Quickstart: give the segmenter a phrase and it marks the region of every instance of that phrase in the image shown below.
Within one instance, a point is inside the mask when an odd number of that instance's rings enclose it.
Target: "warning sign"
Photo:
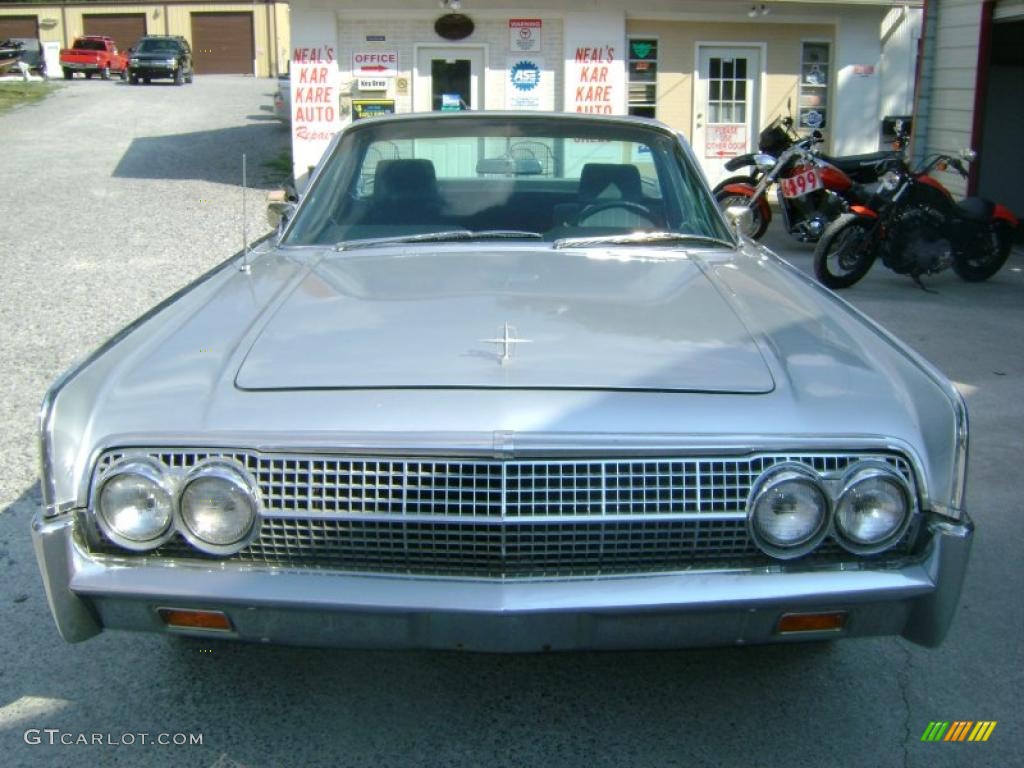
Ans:
[[[541,50],[542,19],[509,19],[510,41],[510,50],[521,52],[536,52]]]

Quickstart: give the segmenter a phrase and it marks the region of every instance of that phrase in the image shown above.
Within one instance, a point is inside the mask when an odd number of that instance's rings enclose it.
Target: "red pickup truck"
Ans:
[[[128,56],[118,52],[114,39],[104,36],[84,36],[75,39],[72,48],[60,50],[60,62],[63,72],[64,79],[71,79],[75,72],[83,72],[86,78],[91,78],[96,72],[104,79],[110,79],[111,73],[125,74],[128,66]]]

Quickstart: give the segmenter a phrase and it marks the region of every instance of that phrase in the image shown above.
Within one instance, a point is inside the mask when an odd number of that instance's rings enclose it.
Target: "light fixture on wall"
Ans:
[[[762,3],[760,5],[756,4],[752,4],[751,8],[747,13],[748,17],[753,18],[759,16],[765,16],[769,14],[770,10],[766,4]]]
[[[454,13],[461,11],[461,0],[440,0],[439,7],[443,10]]]

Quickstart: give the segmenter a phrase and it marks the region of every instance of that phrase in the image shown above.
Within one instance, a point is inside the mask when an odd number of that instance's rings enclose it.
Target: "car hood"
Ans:
[[[574,251],[545,248],[478,249],[433,247],[414,250],[382,248],[332,255],[313,266],[267,310],[236,376],[236,385],[245,390],[401,388],[495,388],[594,389],[750,393],[771,392],[775,383],[757,345],[734,309],[697,262],[675,252]]]

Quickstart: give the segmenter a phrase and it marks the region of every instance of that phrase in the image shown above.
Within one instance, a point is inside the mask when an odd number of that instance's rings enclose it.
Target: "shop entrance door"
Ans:
[[[418,112],[478,110],[483,108],[482,77],[484,69],[484,49],[475,47],[423,47],[418,50],[414,86],[414,110]]]
[[[749,152],[757,146],[757,133],[759,129],[759,88],[761,80],[761,52],[759,48],[742,47],[700,46],[699,51],[699,80],[695,89],[693,147],[710,181],[714,183],[725,174],[724,164],[729,158]]]

